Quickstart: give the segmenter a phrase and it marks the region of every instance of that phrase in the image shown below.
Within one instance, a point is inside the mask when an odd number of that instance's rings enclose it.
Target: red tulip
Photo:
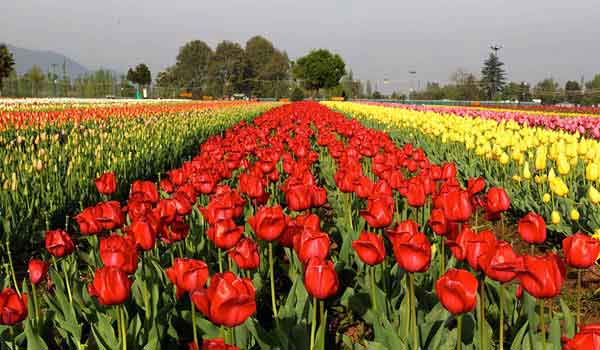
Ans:
[[[168,244],[175,242],[184,240],[187,236],[189,234],[190,226],[185,222],[183,217],[176,217],[175,221],[168,225],[163,225],[161,228],[161,240]]]
[[[116,175],[112,172],[107,172],[100,176],[99,178],[95,179],[95,184],[97,189],[99,193],[105,195],[109,195],[113,194],[116,190]]]
[[[202,345],[202,350],[240,350],[240,348],[232,345],[226,344],[224,340],[220,338],[216,338],[218,339],[204,339]]]
[[[356,253],[359,257],[365,264],[373,266],[381,263],[385,258],[385,247],[383,237],[378,235],[374,233],[362,231],[358,239],[352,242],[352,246]]]
[[[160,199],[158,191],[156,184],[150,181],[143,181],[137,180],[132,183],[130,194],[130,198],[135,198],[142,201],[153,203],[158,203],[159,199]]]
[[[216,273],[212,278],[208,288],[197,289],[191,293],[191,298],[197,309],[213,323],[216,325],[223,325],[229,327],[235,327],[245,322],[250,316],[256,312],[255,289],[250,279],[236,277],[232,272]]]
[[[156,207],[156,211],[158,212],[161,222],[165,224],[169,224],[173,222],[177,215],[177,203],[175,199],[171,198],[161,199]]]
[[[443,210],[445,215],[448,220],[458,222],[462,222],[467,221],[470,217],[473,210],[468,192],[464,191],[455,191],[453,192],[449,192],[445,195],[445,199],[443,203]]]
[[[426,200],[426,195],[425,188],[422,182],[419,177],[413,177],[408,181],[408,185],[406,197],[408,205],[415,207],[420,207],[424,205]]]
[[[401,239],[401,237],[407,234],[411,235],[415,234],[419,232],[419,225],[415,222],[411,220],[406,220],[400,222],[395,225],[393,229],[386,230],[387,237],[392,243],[393,246],[396,241]]]
[[[230,220],[223,220],[218,222],[214,225],[211,225],[206,232],[208,238],[214,243],[217,248],[224,249],[230,249],[238,242],[242,235],[244,230],[243,227],[237,226],[233,220],[229,219]]]
[[[300,215],[292,219],[286,216],[286,227],[283,232],[278,241],[279,244],[285,247],[293,247],[294,237],[302,233],[302,231],[306,229],[312,231],[320,231],[320,220],[318,216],[311,213]]]
[[[258,252],[258,245],[250,238],[241,238],[237,243],[232,249],[228,251],[228,254],[240,269],[244,269],[251,270],[257,269],[260,265],[260,256]]]
[[[489,254],[493,251],[496,245],[496,238],[492,231],[488,230],[485,230],[474,234],[465,240],[466,246],[466,257],[467,261],[472,268],[477,271],[482,269],[479,258],[484,255]],[[468,227],[466,230],[470,230]]]
[[[580,269],[586,269],[594,265],[600,254],[600,242],[597,240],[583,233],[577,233],[567,237],[562,242],[564,258],[569,266]]]
[[[458,315],[472,311],[475,307],[477,303],[478,280],[469,272],[461,269],[449,269],[444,275],[440,277],[436,283],[435,288],[438,298],[442,304],[448,311],[454,315]]]
[[[0,325],[12,326],[22,321],[26,318],[28,313],[27,306],[27,296],[25,293],[20,297],[13,289],[5,288],[0,294]]]
[[[137,270],[138,258],[134,239],[130,236],[121,236],[117,234],[113,234],[100,240],[99,250],[99,254],[104,265],[105,266],[117,268],[128,274],[132,274]]]
[[[37,285],[46,278],[49,266],[47,262],[37,259],[32,259],[29,261],[28,268],[29,278],[32,284]]]
[[[241,193],[245,193],[248,197],[253,198],[259,198],[265,196],[265,188],[266,184],[264,180],[259,176],[246,173],[240,175],[238,180],[239,184],[239,189]]]
[[[140,219],[132,222],[130,226],[124,230],[133,237],[138,247],[145,251],[151,250],[154,246],[156,240],[157,232],[154,227],[150,222],[150,220]]]
[[[428,223],[434,233],[441,236],[445,236],[448,231],[448,223],[442,209],[432,209]]]
[[[524,256],[522,262],[522,266],[517,275],[523,288],[531,295],[537,298],[552,298],[560,294],[566,274],[566,269],[564,263],[554,252],[543,256]]]
[[[259,239],[269,241],[275,240],[279,238],[286,226],[286,220],[282,209],[279,205],[274,207],[264,207],[258,210],[254,216],[248,218],[248,222]]]
[[[457,171],[456,167],[454,163],[445,163],[444,165],[443,163],[442,173],[442,177],[446,179],[453,178],[455,178],[457,173]]]
[[[364,176],[361,175],[354,180],[355,184],[354,185],[354,191],[359,198],[365,199],[372,195],[373,189],[375,185],[368,177]]]
[[[176,286],[176,295],[178,299],[185,293],[190,293],[205,286],[209,276],[208,266],[204,261],[184,258],[176,258],[173,263],[172,267],[165,269],[165,272],[170,281]]]
[[[572,339],[568,339],[566,343],[563,348],[563,350],[600,350],[600,324],[589,324],[591,325],[580,326],[579,332]]]
[[[491,213],[494,214],[500,213],[506,211],[510,208],[510,199],[506,192],[503,188],[494,187],[489,189],[487,193],[486,204],[487,205],[486,210]]]
[[[160,182],[159,184],[160,190],[164,192],[169,194],[174,192],[175,191],[175,187],[171,181],[167,178],[163,178]]]
[[[485,189],[486,183],[484,179],[481,177],[477,177],[479,178],[472,178],[468,179],[467,184],[467,189],[470,195],[473,196],[479,193]]]
[[[538,244],[543,243],[546,239],[546,225],[544,219],[539,215],[535,213],[531,212],[525,216],[518,221],[518,231],[522,239],[526,242],[533,244]]]
[[[74,244],[71,238],[66,231],[62,230],[52,230],[46,232],[45,237],[45,246],[49,253],[54,256],[59,258],[72,253],[74,249]]]
[[[361,210],[360,214],[367,222],[372,228],[380,228],[388,226],[391,224],[393,217],[394,209],[393,198],[386,196],[379,197],[370,198],[367,203],[367,210]]]
[[[319,257],[314,257],[309,260],[304,273],[304,284],[308,294],[318,299],[324,300],[336,294],[339,287],[339,283],[337,274],[331,261],[326,261]]]
[[[96,270],[93,281],[92,283],[88,285],[88,292],[90,296],[97,297],[100,304],[106,306],[116,305],[124,303],[130,296],[132,282],[123,271],[116,268],[106,266]]]
[[[329,252],[330,240],[328,234],[318,231],[314,231],[305,229],[302,233],[295,236],[294,239],[294,249],[300,260],[305,265],[311,257],[319,257],[324,260],[328,256]]]
[[[396,240],[392,242],[393,250],[397,264],[404,270],[408,272],[423,272],[428,269],[431,259],[431,246],[425,234],[418,232],[411,234],[409,233],[398,236]]]
[[[515,278],[517,274],[515,270],[519,263],[519,258],[509,243],[504,241],[500,241],[496,243],[495,247],[479,257],[479,265],[487,276],[492,279],[502,283],[506,283],[511,281]]]

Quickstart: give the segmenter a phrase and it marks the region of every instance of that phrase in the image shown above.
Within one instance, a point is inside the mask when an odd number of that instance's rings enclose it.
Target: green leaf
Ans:
[[[24,322],[24,330],[27,342],[27,350],[46,350],[48,349],[47,345],[44,341],[40,336],[40,335],[36,333],[33,327],[31,318],[27,318]]]

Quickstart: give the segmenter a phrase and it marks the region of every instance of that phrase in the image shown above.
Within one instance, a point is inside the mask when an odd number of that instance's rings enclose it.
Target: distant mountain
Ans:
[[[66,70],[67,74],[71,79],[87,73],[91,71],[81,64],[61,54],[52,51],[34,50],[17,47],[7,44],[9,51],[13,54],[15,61],[15,69],[19,75],[26,73],[33,65],[39,66],[44,72],[53,71],[62,77],[63,71],[63,64],[66,64]]]

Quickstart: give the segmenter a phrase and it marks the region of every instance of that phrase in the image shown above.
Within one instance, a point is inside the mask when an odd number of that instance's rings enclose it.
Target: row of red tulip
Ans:
[[[210,276],[210,261],[179,257],[164,272],[176,288],[176,298],[189,294],[193,320],[197,310],[215,325],[230,327],[241,325],[256,312],[256,291],[251,279],[223,270],[220,251],[225,251],[240,271],[257,269],[262,263],[258,240],[267,244],[273,318],[278,322],[273,249],[278,246],[291,248],[301,263],[304,285],[308,294],[314,298],[310,346],[315,344],[316,302],[337,296],[342,286],[332,258],[330,233],[321,231],[321,219],[314,209],[325,205],[334,190],[358,198],[363,208],[359,213],[373,232],[363,231],[351,244],[359,260],[371,267],[372,287],[376,285],[374,269],[392,255],[396,264],[407,273],[407,293],[410,297],[410,319],[416,324],[414,274],[429,271],[433,254],[430,240],[439,237],[440,275],[434,288],[441,304],[460,321],[460,315],[475,310],[485,277],[505,284],[514,280],[530,295],[540,299],[552,298],[560,295],[566,274],[564,260],[555,253],[519,255],[508,242],[497,238],[491,229],[480,230],[479,221],[500,221],[510,208],[510,200],[503,188],[488,188],[483,178],[469,179],[463,189],[454,163],[432,164],[422,149],[415,149],[409,144],[399,147],[384,133],[370,129],[314,103],[298,103],[275,109],[256,119],[253,125],[240,124],[221,136],[213,137],[203,144],[199,154],[180,168],[171,170],[158,186],[150,181],[134,181],[126,206],[111,200],[85,209],[75,217],[81,235],[100,235],[98,253],[103,265],[95,271],[87,292],[105,306],[122,305],[131,297],[132,276],[140,267],[140,252],[156,249],[159,238],[164,247],[186,240],[190,232],[189,218],[202,198],[209,200],[200,210],[207,225],[206,236],[219,252],[219,271]],[[600,252],[599,242],[581,233],[564,239],[563,256],[567,264],[576,269],[585,269],[594,264]],[[0,298],[2,324],[15,325],[27,317],[26,298],[7,288]],[[530,213],[518,221],[518,232],[525,242],[538,245],[547,239],[544,220],[535,213]],[[46,233],[46,250],[55,258],[69,256],[76,247],[66,230],[53,230]],[[320,156],[326,152],[336,160],[335,188],[326,189],[315,170]],[[564,346],[569,349],[582,349],[596,336],[595,327],[582,327],[579,334]],[[108,197],[116,188],[116,174],[108,173],[96,180],[98,191]],[[49,265],[39,260],[32,260],[29,267],[31,284],[36,285],[43,279]],[[445,247],[464,268],[447,270]],[[357,222],[350,207],[346,207],[350,226]],[[197,347],[198,339],[194,323],[192,348]],[[244,222],[248,223],[254,233],[245,235]],[[376,298],[372,292],[372,307],[377,309]],[[457,347],[462,346],[460,325]],[[415,221],[408,218],[408,211],[414,212]],[[480,307],[479,322],[486,318]],[[387,241],[393,254],[386,253]],[[416,350],[418,337],[413,335]],[[253,215],[243,215],[249,209]]]

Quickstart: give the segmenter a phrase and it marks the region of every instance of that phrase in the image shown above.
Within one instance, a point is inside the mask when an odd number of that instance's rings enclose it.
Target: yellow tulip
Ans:
[[[547,158],[545,146],[541,146],[537,148],[536,153],[535,166],[538,171],[544,170],[546,167],[546,158]]]
[[[529,167],[529,163],[527,162],[524,163],[523,172],[523,178],[527,179],[527,180],[531,179],[531,173]]]
[[[588,195],[589,199],[593,204],[597,204],[600,203],[600,192],[597,191],[593,185],[590,185],[590,187],[588,191]]]
[[[570,211],[570,216],[571,220],[576,221],[578,221],[580,217],[580,215],[578,211],[575,208]]]
[[[559,155],[559,156],[557,160],[557,169],[559,174],[564,176],[568,174],[570,170],[570,164],[567,158],[563,155]]]
[[[499,159],[501,164],[506,165],[509,161],[510,160],[508,155],[507,154],[503,152],[500,157]]]
[[[550,187],[551,190],[557,195],[561,197],[565,196],[569,191],[568,187],[567,186],[561,178],[557,177],[552,180],[554,181],[549,181]]]
[[[595,181],[598,179],[599,175],[599,170],[600,170],[597,164],[595,163],[589,163],[586,168],[586,179],[589,181]]]
[[[551,195],[548,193],[544,193],[543,198],[543,202],[546,203],[550,202],[551,198]]]
[[[561,220],[560,215],[558,211],[552,211],[551,216],[551,220],[552,224],[556,224],[555,225],[559,224]]]

